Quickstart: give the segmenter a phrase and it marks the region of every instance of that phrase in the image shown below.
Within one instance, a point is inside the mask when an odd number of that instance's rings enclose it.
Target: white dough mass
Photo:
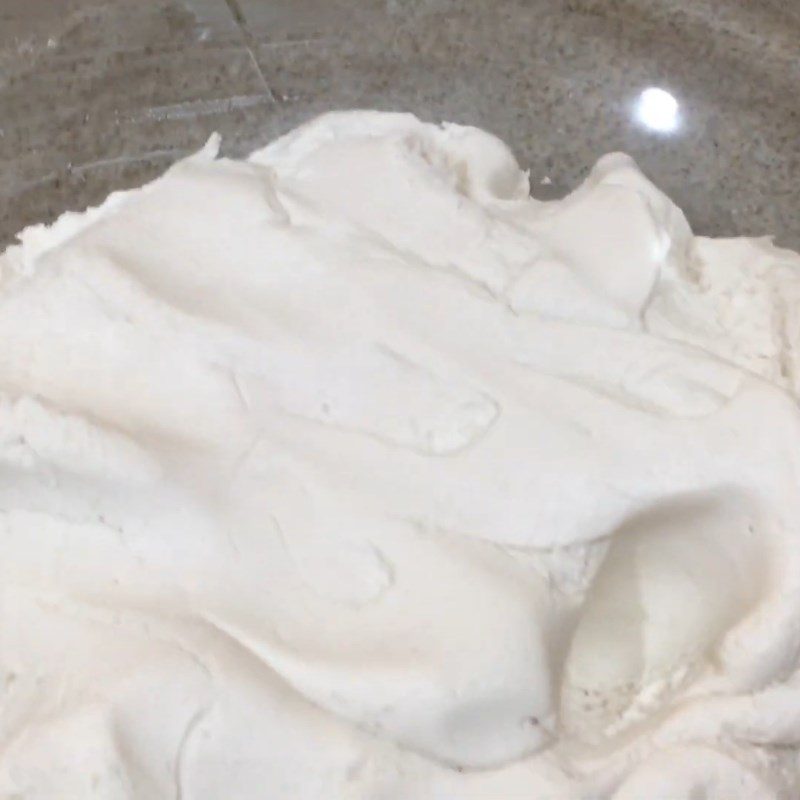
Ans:
[[[526,175],[500,140],[472,127],[424,124],[411,115],[351,112],[320,117],[240,162],[218,157],[216,140],[142,189],[114,194],[100,207],[25,230],[0,259],[0,797],[27,800],[763,800],[800,797],[800,256],[761,240],[695,238],[682,214],[623,154],[603,157],[582,186],[560,202],[531,199]]]

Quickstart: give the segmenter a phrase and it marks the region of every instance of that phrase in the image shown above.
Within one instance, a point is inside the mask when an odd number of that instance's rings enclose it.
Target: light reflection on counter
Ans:
[[[662,88],[656,87],[648,87],[641,92],[634,105],[634,119],[641,126],[651,131],[666,134],[672,133],[679,129],[681,124],[680,106],[677,99],[669,92]]]

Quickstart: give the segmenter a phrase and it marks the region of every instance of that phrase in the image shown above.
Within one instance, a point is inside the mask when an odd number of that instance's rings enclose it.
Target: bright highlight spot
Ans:
[[[656,132],[668,133],[677,129],[680,121],[679,114],[679,104],[675,97],[664,89],[651,87],[642,91],[636,103],[635,114],[637,121],[645,127]]]

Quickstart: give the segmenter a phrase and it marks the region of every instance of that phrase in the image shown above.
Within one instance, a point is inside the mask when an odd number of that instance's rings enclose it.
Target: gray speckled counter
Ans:
[[[534,193],[553,194],[574,186],[601,153],[625,149],[685,210],[696,232],[710,234],[775,234],[779,243],[800,249],[800,1],[783,0],[355,0],[0,0],[0,247],[22,226],[100,201],[112,189],[141,184],[220,130],[228,153],[243,154],[324,109],[355,107],[408,110],[431,120],[446,119],[485,127],[508,141],[531,174]],[[678,101],[678,126],[670,132],[649,129],[634,116],[635,100],[646,87],[661,87]]]

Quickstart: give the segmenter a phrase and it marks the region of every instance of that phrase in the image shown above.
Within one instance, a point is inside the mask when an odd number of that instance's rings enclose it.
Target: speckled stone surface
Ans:
[[[334,0],[0,0],[0,248],[23,226],[101,201],[112,189],[140,185],[219,130],[228,153],[244,154],[322,110],[355,107],[408,110],[430,120],[446,119],[485,127],[508,141],[531,174],[535,194],[548,197],[573,187],[602,153],[624,149],[684,208],[696,232],[715,235],[774,234],[778,243],[800,249],[800,2],[793,0]],[[635,121],[631,109],[640,92],[651,85],[667,89],[680,103],[681,126],[671,134],[650,132]]]

